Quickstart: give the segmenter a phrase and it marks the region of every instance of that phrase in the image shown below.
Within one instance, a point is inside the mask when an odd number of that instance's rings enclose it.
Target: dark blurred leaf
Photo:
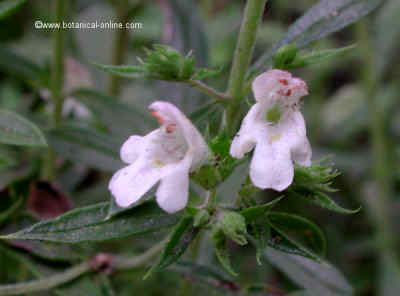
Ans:
[[[204,29],[203,22],[198,12],[199,11],[196,6],[195,1],[191,0],[168,0],[175,17],[174,19],[177,30],[179,32],[183,46],[183,52],[193,51],[196,57],[196,62],[198,66],[207,66],[208,60],[208,41]]]
[[[191,262],[184,261],[180,261],[174,265],[171,269],[183,274],[184,275],[197,281],[203,282],[208,288],[213,287],[225,293],[234,292],[239,292],[239,287],[232,279],[221,272],[209,266],[201,265]]]
[[[144,278],[148,278],[153,272],[161,271],[170,265],[176,262],[184,253],[196,237],[200,229],[193,226],[193,220],[194,220],[192,216],[184,216],[181,220],[176,227],[173,232],[165,246],[163,251],[158,262],[148,271]]]
[[[140,234],[153,231],[172,226],[178,222],[179,216],[167,214],[163,211],[154,202],[148,202],[105,221],[108,214],[109,203],[101,203],[96,205],[73,210],[57,218],[40,222],[18,232],[6,236],[2,236],[3,239],[17,239],[40,240],[67,243],[75,243],[89,241],[100,241],[120,238],[136,234]]]
[[[114,140],[112,136],[99,132],[87,127],[81,127],[77,125],[65,125],[57,129],[50,130],[47,134],[49,145],[51,147],[61,156],[75,162],[88,165],[106,171],[114,171],[122,167],[122,163],[119,159],[119,146],[122,144]]]
[[[38,127],[37,127],[32,123],[19,115],[13,112],[6,110],[0,110],[0,143],[27,146],[46,146],[46,140],[43,134]]]
[[[324,235],[320,228],[312,222],[305,218],[297,215],[287,213],[277,212],[270,212],[268,215],[268,219],[271,225],[272,224],[274,228],[278,228],[279,230],[284,232],[290,237],[295,239],[298,238],[305,242],[317,253],[324,256],[326,249],[326,240]]]
[[[353,23],[362,17],[366,15],[378,7],[384,0],[322,0],[310,9],[290,27],[286,35],[255,63],[251,70],[253,75],[269,68],[272,58],[277,50],[286,44],[294,42],[299,49],[306,47],[310,43],[342,29],[348,25]]]
[[[312,296],[348,296],[352,295],[352,288],[340,272],[333,266],[326,262],[317,262],[301,256],[287,254],[281,251],[269,248],[268,248],[264,254],[267,260],[273,264],[277,268],[286,274],[293,282],[307,290],[307,295]]]
[[[99,274],[101,275],[85,275],[73,281],[62,286],[55,291],[55,294],[59,296],[78,296],[82,295],[99,296],[115,296],[115,294],[109,285],[109,281],[106,276]]]
[[[12,205],[5,210],[4,211],[0,211],[0,226],[8,220],[23,204],[24,200],[23,198],[19,198],[19,199],[15,201]],[[0,192],[0,196],[2,199],[3,204],[5,201],[3,194],[4,190]],[[5,190],[7,190],[6,188]]]
[[[393,253],[387,251],[384,253],[380,254],[379,263],[379,273],[378,277],[379,281],[378,288],[378,295],[383,296],[397,296],[400,290],[400,268],[397,255]]]
[[[33,85],[37,86],[41,85],[41,80],[43,72],[41,68],[26,58],[13,52],[10,48],[4,47],[0,47],[0,70],[10,75],[12,75],[22,79],[33,84]]]
[[[0,20],[2,20],[6,18],[17,11],[27,0],[4,0],[0,2]]]
[[[386,70],[392,70],[392,62],[396,60],[398,52],[400,48],[400,24],[397,18],[400,12],[400,2],[396,0],[387,0],[382,8],[377,15],[373,29],[375,32],[375,44],[377,52],[376,57],[377,72],[381,74]]]
[[[86,89],[81,89],[74,92],[72,96],[87,106],[104,125],[106,129],[112,133],[114,138],[121,139],[125,139],[129,136],[135,133],[142,133],[146,132],[151,128],[155,126],[155,123],[149,115],[127,104],[122,102],[116,98],[110,97],[94,90]]]

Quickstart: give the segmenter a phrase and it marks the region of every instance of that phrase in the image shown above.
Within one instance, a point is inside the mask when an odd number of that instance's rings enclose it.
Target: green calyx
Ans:
[[[237,213],[229,211],[225,211],[219,221],[219,227],[225,236],[236,242],[237,244],[242,245],[246,245],[247,243],[246,234],[247,236],[247,229],[245,219],[243,216]]]

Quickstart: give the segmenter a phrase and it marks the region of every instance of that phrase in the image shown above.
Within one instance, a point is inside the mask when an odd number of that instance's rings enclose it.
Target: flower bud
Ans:
[[[196,214],[194,217],[194,221],[193,223],[194,227],[200,227],[205,225],[209,222],[210,218],[210,215],[208,211],[203,209],[200,209]]]
[[[223,213],[223,215],[219,221],[219,226],[222,231],[225,235],[227,237],[234,241],[240,245],[244,245],[248,243],[246,237],[247,232],[245,220],[243,216],[234,212],[228,211]]]
[[[273,59],[273,68],[278,69],[287,69],[287,65],[288,67],[295,59],[297,55],[298,50],[296,46],[292,43],[286,45],[279,49]]]

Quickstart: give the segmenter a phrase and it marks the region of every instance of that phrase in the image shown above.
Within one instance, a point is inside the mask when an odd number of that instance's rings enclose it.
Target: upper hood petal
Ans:
[[[177,123],[182,132],[187,143],[189,148],[188,152],[194,157],[192,159],[191,170],[194,170],[198,168],[207,160],[209,155],[209,151],[208,147],[203,138],[196,128],[191,122],[177,107],[170,103],[163,101],[156,101],[149,106],[150,109],[157,112],[167,120],[170,120]]]

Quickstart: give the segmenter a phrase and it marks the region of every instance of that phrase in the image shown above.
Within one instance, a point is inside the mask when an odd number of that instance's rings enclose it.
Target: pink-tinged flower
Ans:
[[[109,189],[115,198],[118,205],[122,207],[127,207],[137,201],[157,183],[160,182],[156,194],[156,199],[160,207],[168,213],[173,213],[183,209],[187,205],[189,186],[189,173],[199,168],[208,158],[209,150],[200,133],[178,108],[168,102],[158,101],[150,105],[151,114],[160,122],[160,127],[145,136],[133,135],[123,144],[120,151],[121,160],[130,165],[116,172],[109,183]]]
[[[79,102],[73,97],[71,95],[72,92],[80,88],[87,88],[92,86],[92,81],[89,73],[87,69],[81,64],[73,58],[67,57],[65,60],[65,76],[63,92],[66,97],[63,106],[62,112],[65,117],[71,114],[75,115],[77,118],[86,119],[90,118],[91,114],[87,107],[83,104]],[[41,97],[47,101],[51,101],[51,92],[47,89],[42,89],[40,92]],[[54,106],[50,106],[50,112]]]
[[[301,98],[308,94],[306,82],[292,76],[289,72],[278,70],[270,70],[259,75],[252,83],[253,92],[257,103],[253,105],[243,120],[241,127],[233,141],[230,150],[231,155],[236,158],[241,158],[255,147],[250,167],[250,177],[254,185],[262,189],[271,188],[278,191],[284,190],[292,183],[294,175],[294,163],[303,166],[310,166],[312,151],[306,135],[305,121],[299,110]]]

